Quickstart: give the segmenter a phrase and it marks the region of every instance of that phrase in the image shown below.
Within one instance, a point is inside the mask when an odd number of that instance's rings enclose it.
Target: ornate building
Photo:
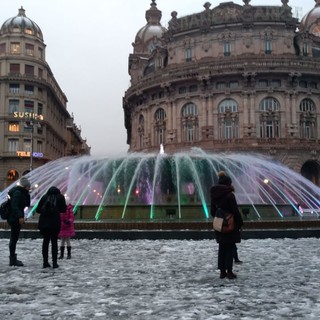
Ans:
[[[25,10],[20,8],[18,15],[5,21],[0,30],[0,190],[4,188],[34,168],[38,167],[50,161],[67,155],[76,154],[90,153],[90,149],[87,145],[85,140],[81,138],[81,132],[73,122],[73,118],[67,110],[67,99],[56,80],[45,58],[45,51],[46,47],[41,30],[38,25],[25,15]]]
[[[244,0],[244,5],[227,2],[212,8],[209,2],[204,3],[204,11],[179,18],[177,12],[173,10],[167,29],[161,25],[161,12],[153,0],[150,9],[146,11],[147,24],[138,31],[133,46],[133,52],[129,57],[129,73],[132,81],[123,99],[127,137],[130,151],[157,151],[162,143],[167,153],[192,147],[199,147],[207,151],[222,152],[255,152],[271,156],[276,160],[280,161],[319,185],[320,173],[319,165],[320,153],[320,12],[320,0],[316,0],[316,6],[300,21],[293,16],[287,0],[282,0],[280,6],[251,6],[249,0]]]

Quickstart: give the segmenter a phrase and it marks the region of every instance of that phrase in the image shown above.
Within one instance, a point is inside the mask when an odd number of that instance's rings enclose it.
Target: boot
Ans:
[[[62,247],[61,245],[60,250],[60,257],[59,255],[58,259],[63,259],[64,255],[65,247],[64,246]]]
[[[59,266],[55,260],[53,263],[53,268],[59,268]]]
[[[68,246],[67,249],[67,259],[71,259],[71,246]]]
[[[47,262],[49,261],[47,261],[43,263],[43,268],[49,268],[52,266]]]
[[[21,262],[23,261],[17,260],[17,255],[15,254],[14,256],[10,256],[9,259],[9,266],[23,266],[25,265]]]

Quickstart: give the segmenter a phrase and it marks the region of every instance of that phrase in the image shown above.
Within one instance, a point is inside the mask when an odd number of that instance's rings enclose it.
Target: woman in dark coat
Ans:
[[[38,227],[43,237],[42,251],[43,261],[43,268],[51,267],[48,261],[49,244],[51,240],[52,258],[53,268],[57,268],[60,266],[57,264],[58,254],[58,235],[60,231],[60,213],[66,211],[66,204],[65,197],[61,193],[59,189],[53,186],[52,185],[47,192],[40,200],[37,207],[36,212],[40,213]]]
[[[232,279],[236,278],[236,274],[233,273],[233,256],[235,243],[239,243],[241,241],[240,234],[240,229],[243,224],[242,216],[239,210],[235,196],[231,178],[225,174],[222,170],[219,174],[218,184],[211,188],[211,214],[214,218],[218,207],[229,213],[233,214],[234,220],[234,230],[229,233],[223,233],[215,231],[216,240],[219,245],[218,254],[218,268],[220,271],[220,278],[226,278]]]

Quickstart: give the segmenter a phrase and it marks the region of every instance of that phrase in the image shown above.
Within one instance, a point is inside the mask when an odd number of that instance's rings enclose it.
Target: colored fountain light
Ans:
[[[279,218],[294,215],[301,218],[306,212],[310,212],[317,217],[320,210],[320,203],[318,197],[320,193],[320,188],[315,185],[297,173],[282,165],[262,156],[254,154],[235,154],[209,153],[197,148],[193,149],[188,152],[178,152],[174,154],[166,154],[162,148],[162,152],[152,154],[134,153],[116,157],[100,157],[86,156],[75,158],[69,157],[50,162],[43,166],[31,172],[28,176],[33,186],[37,183],[37,188],[32,188],[31,198],[33,208],[27,215],[32,215],[39,200],[51,185],[57,186],[66,197],[68,202],[74,204],[76,208],[89,207],[95,212],[93,216],[96,220],[103,219],[129,219],[135,216],[139,217],[140,212],[147,211],[147,219],[158,219],[165,211],[167,217],[174,217],[178,219],[185,219],[192,218],[191,210],[197,211],[199,219],[210,219],[210,187],[217,183],[218,172],[224,170],[232,179],[237,200],[245,212],[250,211],[250,216],[259,219],[264,218],[264,210],[266,206],[274,211]],[[1,199],[7,194],[8,187],[1,195]]]

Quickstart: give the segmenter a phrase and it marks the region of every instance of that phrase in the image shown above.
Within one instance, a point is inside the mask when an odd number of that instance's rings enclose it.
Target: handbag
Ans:
[[[213,228],[215,231],[222,232],[224,219],[219,217],[215,216],[213,220]]]
[[[230,213],[226,213],[226,211],[220,208],[217,208],[216,214],[213,220],[213,229],[216,231],[223,233],[229,233],[233,231],[234,229],[234,215]]]
[[[224,222],[226,223],[224,224],[222,229],[222,233],[229,233],[233,231],[234,229],[234,215],[232,214],[227,214]]]

